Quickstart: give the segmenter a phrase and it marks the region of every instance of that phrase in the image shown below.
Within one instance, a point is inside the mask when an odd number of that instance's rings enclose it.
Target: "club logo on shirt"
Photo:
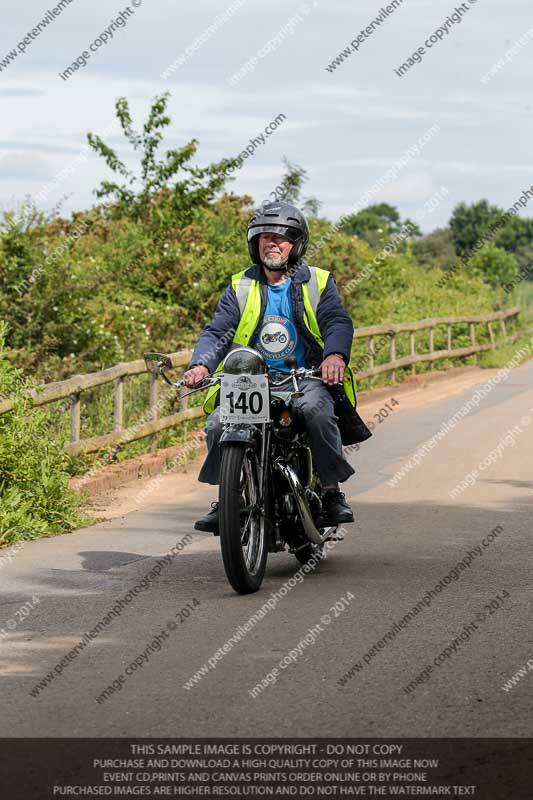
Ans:
[[[283,359],[292,353],[296,346],[297,337],[295,328],[292,322],[284,316],[265,315],[255,348],[267,359]]]

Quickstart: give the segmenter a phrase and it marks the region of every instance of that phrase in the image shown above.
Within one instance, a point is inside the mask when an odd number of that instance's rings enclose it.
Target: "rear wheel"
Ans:
[[[221,547],[225,572],[232,587],[240,594],[252,593],[260,588],[265,572],[268,549],[265,521],[259,507],[259,473],[256,453],[252,447],[228,443],[222,448],[221,475],[219,490],[219,523]]]

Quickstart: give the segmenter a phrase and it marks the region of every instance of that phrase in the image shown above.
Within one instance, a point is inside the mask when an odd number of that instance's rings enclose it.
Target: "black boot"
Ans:
[[[219,506],[218,502],[211,502],[212,510],[195,522],[194,529],[205,532],[211,532],[218,535],[219,519],[218,506]]]
[[[320,514],[318,522],[323,526],[344,523],[350,523],[354,521],[353,511],[347,502],[343,493],[338,490],[327,490],[322,496],[322,510]]]

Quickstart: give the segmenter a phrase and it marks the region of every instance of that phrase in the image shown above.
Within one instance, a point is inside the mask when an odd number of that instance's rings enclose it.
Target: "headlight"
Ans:
[[[234,374],[246,373],[253,374],[263,374],[267,372],[267,366],[262,356],[252,348],[243,346],[231,351],[225,358],[223,364],[223,372]]]

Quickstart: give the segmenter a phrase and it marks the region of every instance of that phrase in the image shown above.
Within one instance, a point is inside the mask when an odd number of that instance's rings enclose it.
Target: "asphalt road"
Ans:
[[[356,521],[327,559],[274,604],[191,689],[183,686],[296,571],[299,564],[288,554],[271,554],[262,592],[246,597],[237,596],[226,583],[217,538],[198,533],[109,624],[34,697],[29,693],[54,667],[192,528],[192,522],[216,495],[204,486],[185,502],[162,503],[73,534],[27,544],[9,563],[0,562],[1,593],[0,604],[0,675],[3,701],[1,736],[314,736],[533,736],[533,671],[521,679],[509,693],[500,686],[533,656],[532,612],[533,458],[533,361],[517,369],[436,445],[394,488],[386,482],[422,444],[472,396],[473,390],[414,409],[397,408],[375,429],[375,436],[351,456],[358,473],[343,486],[355,509]],[[452,501],[449,492],[499,444],[499,454],[473,484]],[[277,666],[276,681],[253,697],[248,692]],[[406,614],[432,589],[431,602],[405,622]],[[451,572],[469,551],[476,554],[454,581]],[[118,678],[136,658],[143,663],[123,681]],[[364,665],[340,686],[339,680],[358,660]],[[115,681],[115,690],[100,704],[95,698]],[[408,693],[403,689],[426,669],[426,676]],[[516,425],[513,444],[500,445],[509,430]],[[281,669],[279,664],[292,649],[295,660]],[[337,618],[333,609],[338,601],[343,607]]]

